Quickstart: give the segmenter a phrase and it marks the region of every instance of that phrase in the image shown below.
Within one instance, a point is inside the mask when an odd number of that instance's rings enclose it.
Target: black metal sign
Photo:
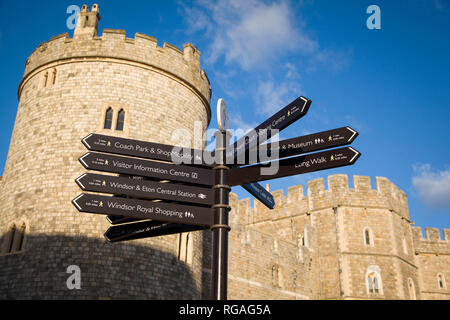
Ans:
[[[271,132],[274,130],[282,130],[301,118],[306,115],[312,102],[312,101],[304,97],[299,97],[294,101],[258,126],[247,135],[238,140],[230,150],[228,150],[226,155],[227,163],[231,164],[235,164],[241,154],[245,153],[249,149],[262,143],[271,137]]]
[[[136,176],[141,176],[163,180],[177,181],[194,184],[198,184],[212,186],[214,183],[213,169],[209,169],[182,165],[176,165],[154,161],[137,159],[93,152],[89,152],[79,159],[80,163],[87,169],[114,173],[118,173]]]
[[[282,160],[268,164],[257,165],[230,170],[229,177],[229,184],[232,186],[247,184],[254,182],[267,180],[317,171],[350,165],[354,164],[361,154],[351,147],[336,149]],[[270,166],[274,168],[278,167],[276,174],[264,175],[260,169],[267,168]]]
[[[173,158],[180,159],[176,163],[195,164],[207,165],[203,162],[203,155],[209,151],[185,148],[151,142],[148,142],[98,134],[91,134],[81,140],[88,150],[143,158],[148,159],[172,162]]]
[[[284,158],[316,151],[343,146],[350,144],[357,138],[358,132],[349,127],[340,128],[317,133],[280,141],[276,144],[269,144],[261,145],[249,151],[246,156],[246,163],[250,164],[267,161],[264,157],[270,158],[276,155],[277,159],[269,159],[272,160],[276,160],[280,158]]]
[[[110,227],[103,236],[110,242],[117,242],[141,239],[146,238],[189,232],[204,230],[208,229],[207,227],[191,225],[176,224],[156,221],[145,221],[134,223]]]
[[[80,158],[80,163],[87,169],[131,176],[123,177],[87,173],[75,180],[83,191],[113,194],[114,196],[83,194],[71,201],[80,212],[108,215],[108,220],[112,225],[103,236],[111,243],[209,229],[213,233],[211,273],[212,299],[223,300],[227,298],[227,279],[229,216],[229,197],[230,187],[240,185],[271,210],[275,207],[274,196],[256,182],[345,166],[354,164],[361,155],[358,151],[350,147],[330,150],[311,154],[310,152],[345,146],[353,142],[359,133],[349,127],[335,129],[278,142],[261,145],[275,134],[306,115],[312,102],[304,97],[299,97],[229,147],[226,120],[227,114],[222,100],[218,119],[221,129],[216,137],[216,150],[212,152],[96,134],[90,134],[81,141],[91,151]],[[232,165],[248,165],[240,168]],[[204,160],[215,162],[210,164]]]
[[[122,194],[137,198],[156,199],[207,205],[212,205],[214,201],[212,189],[202,188],[184,185],[167,183],[163,183],[146,180],[142,180],[87,173],[75,180],[83,191],[88,191],[113,194]]]
[[[132,222],[141,221],[142,219],[131,218],[122,216],[118,216],[108,215],[106,218],[109,223],[113,225],[115,225],[127,223]]]
[[[143,200],[139,200],[116,197],[103,196],[91,194],[82,194],[72,201],[75,207],[81,212],[110,215],[116,215],[140,219],[148,219],[192,225],[210,226],[214,224],[213,217],[213,212],[211,208],[199,207]]]

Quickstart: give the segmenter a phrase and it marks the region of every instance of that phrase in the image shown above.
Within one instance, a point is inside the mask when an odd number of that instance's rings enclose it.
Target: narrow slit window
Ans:
[[[20,230],[20,234],[18,239],[17,250],[18,251],[22,251],[24,243],[25,236],[26,226],[27,225],[23,224]]]
[[[116,128],[116,130],[121,131],[123,131],[124,127],[125,115],[125,111],[122,109],[121,109],[118,114]]]
[[[373,246],[373,236],[370,229],[367,226],[364,230],[364,244],[367,246]]]
[[[52,85],[55,85],[56,81],[57,70],[55,69],[53,69],[52,76]]]
[[[112,127],[113,114],[113,110],[112,108],[108,108],[105,115],[104,128],[105,129],[111,129]]]
[[[47,71],[44,75],[43,84],[44,89],[46,86],[47,88],[48,76],[49,75]]]
[[[11,253],[13,249],[14,239],[16,237],[16,233],[17,231],[15,225],[13,225],[10,230],[9,232],[8,241],[8,247],[7,252],[10,253]]]
[[[438,285],[439,289],[445,289],[446,285],[445,284],[445,280],[443,275],[442,274],[438,274]]]

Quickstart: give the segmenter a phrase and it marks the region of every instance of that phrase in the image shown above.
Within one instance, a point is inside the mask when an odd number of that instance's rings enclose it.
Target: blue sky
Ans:
[[[98,1],[101,17],[99,33],[105,28],[125,29],[129,38],[140,32],[156,37],[161,45],[164,41],[180,47],[190,41],[202,51],[202,64],[211,82],[213,94],[211,104],[213,115],[210,128],[217,128],[216,113],[217,100],[222,97],[227,101],[232,128],[252,128],[302,94],[314,101],[308,115],[280,133],[280,138],[284,139],[350,125],[361,134],[352,146],[364,154],[354,166],[269,181],[271,190],[286,189],[290,185],[305,184],[309,180],[339,173],[348,174],[351,188],[353,175],[371,176],[373,188],[376,176],[387,177],[407,194],[411,218],[418,226],[427,227],[450,228],[450,150],[448,141],[450,128],[450,2],[446,0],[405,0],[389,1],[373,0],[321,1],[317,0],[291,1],[117,1]],[[55,35],[66,32],[73,33],[67,26],[67,8],[71,5],[83,5],[74,1],[0,1],[0,174],[3,171],[18,105],[17,88],[23,74],[26,59],[39,44]],[[371,5],[378,5],[381,13],[381,30],[369,30],[365,23],[370,16],[365,10]],[[249,196],[240,187],[232,189],[241,199]],[[85,2],[91,7],[94,2]]]

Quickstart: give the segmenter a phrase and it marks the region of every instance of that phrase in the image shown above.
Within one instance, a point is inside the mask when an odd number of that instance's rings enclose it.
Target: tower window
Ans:
[[[370,295],[383,295],[382,280],[380,275],[380,271],[381,272],[379,267],[375,265],[372,265],[368,267],[366,274],[366,283],[367,293]]]
[[[53,68],[52,75],[52,84],[53,86],[56,82],[56,78],[57,72],[56,67],[54,70]]]
[[[23,223],[19,231],[19,235],[18,235],[16,247],[16,251],[22,251],[23,248],[25,235],[26,227],[25,223]]]
[[[373,293],[378,294],[379,292],[379,283],[378,278],[376,273],[370,273],[367,278],[368,283],[369,293]]]
[[[18,229],[14,223],[8,230],[3,247],[3,253],[13,253],[22,251],[23,249],[25,237],[26,225],[24,222],[19,229]]]
[[[440,272],[437,276],[438,284],[439,289],[445,289],[446,287],[445,279],[443,275]]]
[[[48,74],[49,76],[48,72],[45,72],[43,80],[43,88],[47,87],[48,79]]]
[[[373,234],[369,227],[365,227],[363,233],[364,240],[364,244],[367,246],[374,246]]]
[[[116,130],[121,131],[123,131],[124,127],[125,115],[125,111],[122,109],[121,109],[118,114],[116,126]]]
[[[13,249],[14,239],[16,236],[16,231],[17,233],[16,227],[14,224],[10,229],[8,233],[7,240],[7,253],[11,253]]]
[[[106,110],[106,111],[104,123],[104,129],[111,129],[112,127],[113,113],[113,109],[111,107]]]

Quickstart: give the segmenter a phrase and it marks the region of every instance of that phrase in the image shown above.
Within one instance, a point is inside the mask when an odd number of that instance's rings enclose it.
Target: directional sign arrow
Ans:
[[[203,165],[210,166],[204,162],[204,156],[210,152],[203,150],[186,148],[168,145],[116,137],[97,134],[91,134],[81,140],[88,150],[137,157],[148,159],[173,162],[173,158],[180,160],[175,163]]]
[[[255,182],[247,184],[244,184],[242,187],[246,190],[262,203],[267,207],[270,209],[274,209],[275,207],[275,201],[273,195],[264,188],[259,184]]]
[[[269,160],[275,160],[320,150],[343,146],[350,144],[355,140],[358,135],[358,132],[349,127],[340,128],[303,136],[281,141],[277,143],[265,144],[259,146],[249,151],[246,160],[247,165],[260,162],[265,162]]]
[[[87,173],[75,180],[83,191],[88,191],[115,194],[122,194],[137,198],[156,199],[210,205],[214,204],[214,194],[212,189],[201,188],[177,184],[163,183],[145,180],[141,180]]]
[[[226,159],[227,164],[236,164],[234,163],[242,164],[240,161],[240,155],[245,154],[249,149],[262,143],[270,138],[272,130],[282,130],[301,118],[306,115],[312,102],[312,101],[304,97],[299,97],[284,108],[258,126],[248,134],[237,141],[231,149],[227,150]]]
[[[206,185],[210,186],[214,185],[214,175],[212,169],[194,167],[183,165],[177,165],[153,161],[130,158],[93,152],[89,152],[79,159],[80,163],[87,169],[107,172],[127,174],[134,176],[141,176],[164,180],[178,181],[188,183]]]
[[[190,232],[209,229],[207,227],[190,225],[177,224],[154,221],[144,221],[142,222],[132,223],[124,225],[110,227],[104,235],[109,242],[117,242],[141,239],[181,233]]]
[[[166,203],[115,197],[103,196],[91,194],[82,194],[72,201],[75,207],[81,212],[110,215],[115,215],[140,219],[149,219],[159,221],[171,222],[192,225],[210,226],[213,225],[213,212],[211,208],[200,207],[171,204]]]
[[[128,218],[130,217],[116,216],[110,215],[106,217],[107,220],[110,224],[115,225],[127,223],[132,222],[140,221],[143,219]]]
[[[229,185],[234,186],[241,185],[261,181],[317,171],[350,165],[354,164],[361,154],[356,150],[350,147],[344,147],[346,148],[335,149],[326,151],[272,162],[268,164],[263,164],[246,167],[230,170],[229,177]],[[276,173],[269,175],[263,174],[262,169],[267,170],[269,167],[278,169]]]

